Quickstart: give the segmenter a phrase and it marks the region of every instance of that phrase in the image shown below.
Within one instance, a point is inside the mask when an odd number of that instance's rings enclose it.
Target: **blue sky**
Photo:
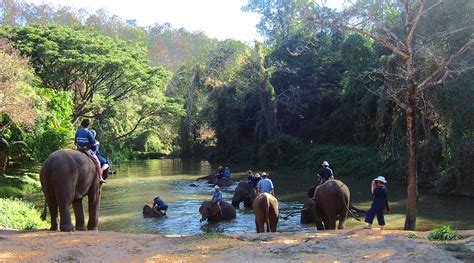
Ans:
[[[98,9],[102,8],[108,11],[111,15],[115,14],[127,19],[136,19],[138,25],[145,26],[153,24],[155,22],[163,23],[168,22],[175,28],[183,27],[190,31],[204,31],[208,36],[223,39],[231,38],[250,43],[255,39],[259,40],[263,39],[257,33],[255,27],[259,20],[258,14],[242,12],[240,8],[247,3],[247,0],[45,0],[27,0],[27,2],[39,4],[43,2],[66,6],[72,6],[78,9],[83,8],[91,13]],[[344,0],[327,0],[327,6],[336,6]]]

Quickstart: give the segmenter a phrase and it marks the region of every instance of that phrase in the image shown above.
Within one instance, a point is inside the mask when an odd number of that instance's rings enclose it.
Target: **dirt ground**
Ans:
[[[449,242],[448,246],[441,243],[431,242],[426,239],[428,233],[392,230],[384,231],[377,230],[349,229],[348,230],[322,231],[311,233],[278,233],[256,234],[169,236],[150,234],[134,234],[111,232],[75,232],[67,233],[44,231],[26,231],[0,230],[0,262],[25,261],[43,262],[47,261],[118,262],[258,262],[337,262],[370,261],[427,262],[474,262],[474,230],[460,231],[461,234],[470,236],[459,241]]]

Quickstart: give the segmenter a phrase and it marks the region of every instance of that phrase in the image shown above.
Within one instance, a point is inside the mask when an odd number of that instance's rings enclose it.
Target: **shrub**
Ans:
[[[431,240],[440,241],[457,240],[463,237],[459,234],[453,231],[450,226],[446,225],[440,227],[436,228],[429,234],[428,239]]]
[[[38,211],[30,204],[18,199],[6,199],[0,198],[0,226],[16,229],[22,230],[39,229],[43,229],[48,227],[47,222],[40,220],[40,212]]]

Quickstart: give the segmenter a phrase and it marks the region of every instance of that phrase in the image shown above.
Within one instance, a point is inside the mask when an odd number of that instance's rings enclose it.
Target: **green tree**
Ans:
[[[131,45],[117,39],[113,39],[91,31],[79,28],[74,29],[64,26],[44,26],[37,25],[20,28],[7,28],[4,34],[8,36],[13,44],[24,54],[31,57],[31,61],[37,75],[41,77],[44,86],[60,91],[69,91],[73,93],[74,108],[73,117],[73,123],[81,116],[89,116],[100,113],[102,109],[92,102],[96,101],[112,101],[117,102],[137,93],[145,93],[158,85],[163,85],[166,81],[168,72],[162,68],[150,67],[147,62],[145,49],[137,45]]]
[[[416,221],[418,193],[417,182],[417,155],[416,112],[421,110],[417,103],[426,91],[454,77],[465,69],[472,67],[472,45],[474,45],[472,21],[474,13],[472,1],[452,1],[448,4],[443,1],[408,0],[404,1],[375,0],[369,1],[364,0],[350,6],[344,12],[339,14],[317,6],[307,6],[301,9],[309,25],[318,28],[335,28],[359,33],[390,50],[392,54],[386,58],[386,68],[380,68],[379,73],[385,80],[385,87],[383,96],[392,100],[405,112],[407,132],[407,150],[408,154],[407,169],[407,212],[405,224],[405,229],[415,229]],[[433,18],[447,15],[445,10],[456,11],[456,20],[451,24],[433,23]]]

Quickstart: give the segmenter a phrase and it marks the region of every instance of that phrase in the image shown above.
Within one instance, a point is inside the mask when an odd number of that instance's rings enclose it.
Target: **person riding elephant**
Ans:
[[[102,184],[99,182],[96,165],[87,155],[75,150],[58,150],[51,154],[42,165],[40,173],[40,180],[43,193],[51,215],[51,230],[72,231],[77,230],[82,231],[86,230],[82,202],[84,196],[88,196],[88,202],[89,218],[87,226],[87,230],[97,230],[100,205],[101,188]],[[75,216],[75,227],[72,225],[70,211],[70,204],[72,204]],[[60,216],[60,222],[58,226],[58,208]]]
[[[95,163],[98,176],[101,183],[104,183],[105,181],[102,176],[103,171],[101,167],[102,167],[95,151],[95,147],[99,144],[95,139],[92,133],[89,129],[90,123],[90,119],[84,119],[81,123],[81,128],[76,131],[75,135],[74,142],[78,150],[88,155]]]
[[[334,179],[334,174],[331,168],[329,168],[329,163],[326,161],[325,161],[321,164],[322,168],[318,171],[317,176],[319,180],[317,181],[319,181],[318,185],[322,184],[328,180],[330,179]]]
[[[349,212],[350,196],[349,188],[342,182],[338,180],[329,180],[316,188],[313,199],[315,203],[316,224],[318,229],[335,229],[338,216],[339,218],[338,229],[344,229],[345,221]],[[324,224],[324,228],[322,228],[322,224]]]
[[[239,209],[240,203],[240,202],[244,202],[244,207],[248,208],[252,207],[252,203],[255,199],[256,195],[255,189],[253,185],[247,181],[241,181],[239,183],[235,189],[234,194],[232,200],[232,205],[237,209]]]
[[[222,214],[216,204],[212,201],[203,201],[199,209],[201,216],[200,222],[207,220],[210,222],[218,222],[216,221],[235,219],[236,217],[236,211],[234,207],[228,203],[224,201],[221,201],[221,208]]]
[[[277,225],[279,212],[278,201],[273,195],[266,193],[260,193],[255,199],[252,206],[255,216],[256,231],[259,233],[265,232],[265,224],[267,228],[267,232],[276,232]]]
[[[203,180],[207,180],[207,183],[212,185],[225,186],[229,186],[233,184],[233,180],[231,179],[221,179],[217,178],[216,174],[212,173],[211,174],[197,178],[196,181]]]

